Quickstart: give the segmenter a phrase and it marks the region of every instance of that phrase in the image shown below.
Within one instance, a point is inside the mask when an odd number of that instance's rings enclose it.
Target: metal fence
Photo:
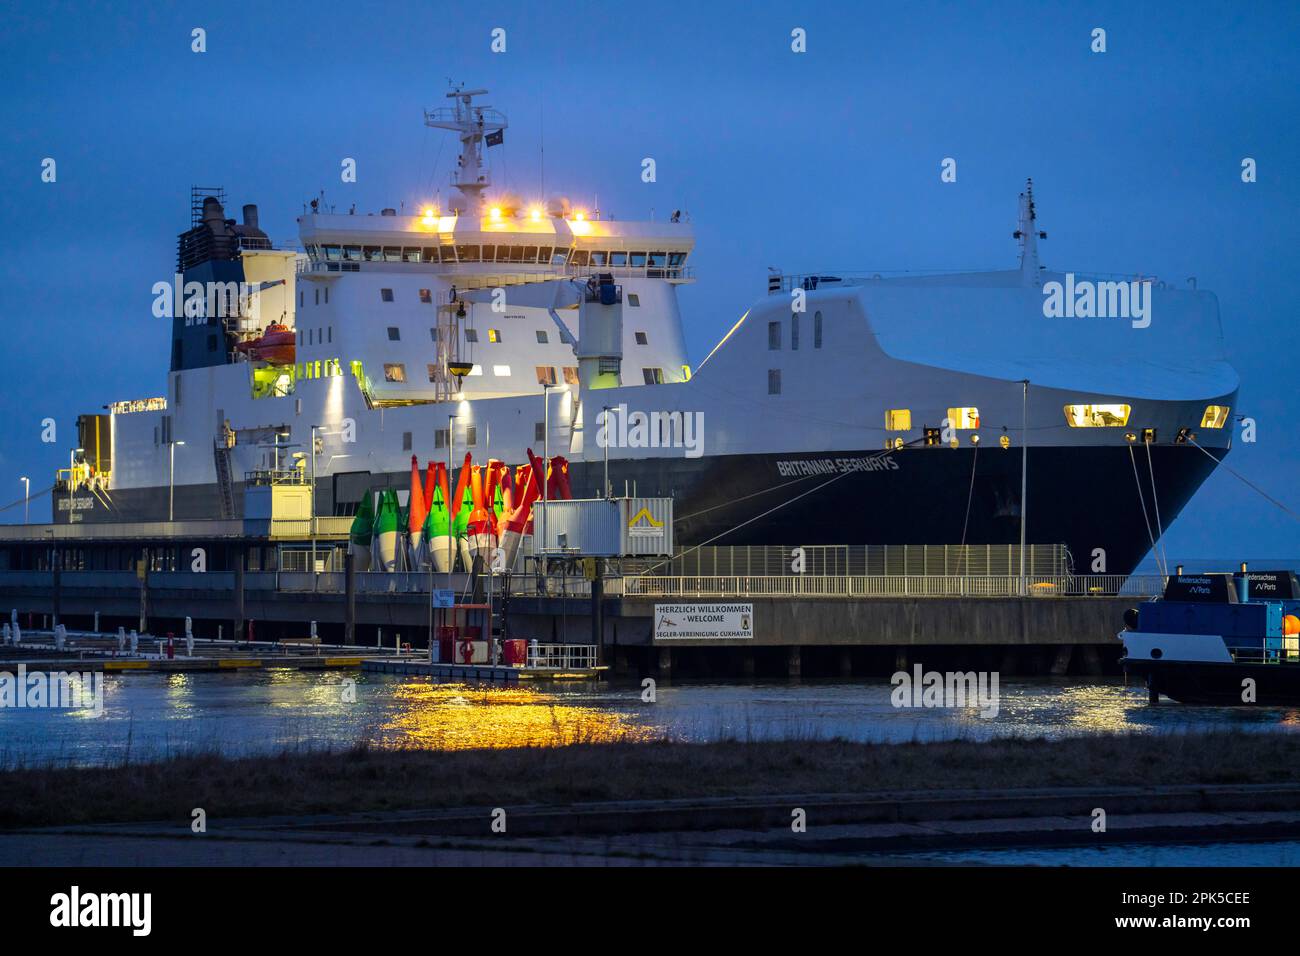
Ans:
[[[792,575],[770,576],[731,575],[725,576],[640,576],[623,578],[624,596],[745,598],[750,597],[828,598],[917,597],[1039,597],[1120,596],[1140,598],[1163,594],[1165,578],[1159,575],[1047,575],[949,576],[935,575]]]
[[[902,545],[714,546],[689,549],[671,560],[624,562],[624,569],[667,576],[792,575],[828,575],[873,576],[884,575],[1001,576],[1021,574],[1019,545]],[[1025,546],[1025,574],[1059,576],[1072,573],[1070,553],[1064,545],[1035,544]]]
[[[597,645],[567,644],[530,644],[525,665],[530,668],[555,670],[590,669],[597,666]]]

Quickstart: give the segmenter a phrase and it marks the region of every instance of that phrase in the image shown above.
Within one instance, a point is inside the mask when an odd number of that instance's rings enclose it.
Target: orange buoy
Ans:
[[[1283,621],[1283,627],[1284,635],[1291,636],[1296,635],[1300,635],[1300,617],[1290,614],[1284,616]]]

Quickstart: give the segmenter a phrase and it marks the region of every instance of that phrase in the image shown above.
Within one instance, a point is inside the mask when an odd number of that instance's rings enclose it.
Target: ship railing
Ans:
[[[866,270],[857,269],[848,271],[829,270],[824,272],[804,274],[784,274],[775,272],[768,275],[768,294],[788,293],[795,289],[813,291],[825,287],[833,288],[859,285],[865,282],[901,278],[918,278],[974,274],[1000,270],[976,269],[921,270]],[[1074,271],[1075,278],[1097,281],[1143,282],[1164,286],[1157,276],[1140,273],[1132,274],[1109,273]]]
[[[533,669],[556,670],[566,670],[591,669],[597,666],[597,645],[575,644],[535,644],[529,643],[525,666]]]
[[[1300,635],[1265,636],[1260,645],[1228,645],[1229,652],[1235,663],[1244,664],[1300,664]]]
[[[752,597],[797,598],[949,597],[992,598],[1023,597],[1150,597],[1163,593],[1165,578],[1160,575],[1014,575],[964,576],[942,575],[791,575],[769,576],[731,575],[723,576],[632,576],[623,578],[624,596],[707,597],[733,598]]]

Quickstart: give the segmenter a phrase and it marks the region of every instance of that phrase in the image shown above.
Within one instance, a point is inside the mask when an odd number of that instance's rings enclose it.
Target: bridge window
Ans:
[[[584,267],[588,265],[589,259],[589,250],[574,250],[572,257],[572,264],[579,267]]]
[[[1127,424],[1132,409],[1126,404],[1073,404],[1063,407],[1067,423],[1071,427],[1121,427]]]
[[[552,247],[540,247],[537,259],[538,263],[544,265],[550,263],[553,250]]]
[[[570,249],[557,247],[554,251],[551,261],[552,266],[561,266],[565,265]]]
[[[563,367],[562,371],[564,382],[569,385],[579,385],[579,380],[578,367]]]
[[[535,369],[538,383],[544,385],[557,385],[557,380],[556,371],[555,367],[545,366],[537,366]]]
[[[598,251],[594,250],[590,252],[590,264],[594,267],[603,267],[608,265],[608,253],[605,251]]]
[[[1230,411],[1230,406],[1222,406],[1212,405],[1207,407],[1203,416],[1200,427],[1205,428],[1220,429],[1224,427],[1227,423]]]
[[[402,251],[401,247],[384,247],[384,260],[388,262],[398,262],[402,261]]]
[[[645,252],[635,251],[629,254],[629,265],[634,268],[646,268],[647,257]]]
[[[643,377],[645,385],[663,384],[663,372],[662,368],[643,368]]]
[[[668,263],[670,267],[679,267],[684,263],[687,254],[682,252],[671,252],[668,257]]]
[[[947,409],[947,417],[954,429],[977,429],[981,426],[978,407],[956,407]]]
[[[385,378],[386,382],[404,383],[406,380],[405,365],[401,363],[384,363]]]
[[[616,251],[609,254],[609,265],[612,267],[625,267],[627,264],[627,252]]]
[[[661,251],[653,251],[649,253],[648,264],[651,267],[662,267],[666,264],[667,254]]]
[[[420,263],[422,259],[422,249],[419,247],[403,247],[403,260],[409,263]]]
[[[891,409],[886,411],[886,429],[890,431],[906,431],[910,430],[912,426],[910,409]]]
[[[456,253],[458,261],[463,263],[470,262],[478,262],[480,254],[479,246],[475,244],[471,245],[460,245],[456,247]]]

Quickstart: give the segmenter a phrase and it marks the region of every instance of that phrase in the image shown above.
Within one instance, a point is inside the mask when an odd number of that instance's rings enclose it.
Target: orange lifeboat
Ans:
[[[273,323],[268,326],[260,337],[236,344],[236,350],[247,354],[250,360],[261,361],[276,365],[288,365],[294,363],[296,355],[296,337],[293,330],[283,324]]]

